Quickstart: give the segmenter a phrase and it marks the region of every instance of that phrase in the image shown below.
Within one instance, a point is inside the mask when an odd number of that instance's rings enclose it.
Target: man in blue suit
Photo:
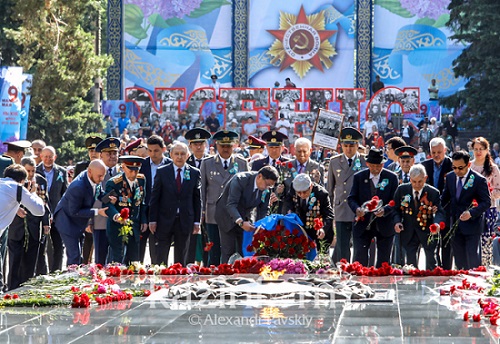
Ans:
[[[158,262],[167,264],[171,243],[175,241],[174,250],[174,262],[185,265],[187,257],[191,234],[200,234],[201,208],[201,179],[200,170],[186,163],[189,156],[189,151],[187,145],[181,142],[175,142],[172,147],[170,153],[174,163],[158,168],[155,179],[149,206],[149,230],[156,237],[157,243],[156,250]]]
[[[481,235],[484,212],[490,207],[491,201],[487,180],[479,174],[470,169],[471,164],[468,152],[462,150],[452,154],[452,166],[453,172],[447,173],[446,178],[444,191],[441,197],[441,203],[450,215],[448,226],[453,230],[454,223],[458,224],[454,234],[452,234],[451,243],[457,269],[471,269],[481,265]],[[477,206],[473,206],[474,199],[477,203]]]
[[[106,172],[104,163],[100,160],[94,160],[89,165],[87,171],[80,173],[76,179],[71,183],[56,207],[54,214],[54,222],[66,248],[67,261],[67,265],[80,264],[82,259],[82,254],[81,239],[90,219],[98,214],[105,216],[106,208],[97,209],[92,207],[95,200],[102,194],[100,183],[103,179]]]
[[[353,238],[354,254],[353,261],[357,261],[366,267],[368,264],[368,252],[372,239],[376,238],[377,243],[376,266],[380,267],[383,262],[389,262],[395,233],[393,219],[393,214],[388,203],[392,200],[399,183],[397,175],[389,170],[383,168],[384,161],[383,152],[377,149],[370,149],[369,153],[366,158],[366,165],[369,168],[356,173],[353,178],[353,186],[348,197],[348,202],[349,206],[358,219],[353,226]],[[378,196],[384,206],[372,213],[367,212],[363,205],[366,202],[371,200],[374,196]]]

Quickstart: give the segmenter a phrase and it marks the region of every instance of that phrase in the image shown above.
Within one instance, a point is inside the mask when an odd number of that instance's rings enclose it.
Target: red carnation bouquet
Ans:
[[[122,236],[122,242],[126,244],[127,243],[128,243],[129,236],[133,236],[132,220],[129,218],[130,214],[130,209],[128,208],[122,208],[118,219],[121,224],[122,222],[122,225],[119,230],[118,236]]]
[[[253,251],[255,256],[268,256],[274,258],[295,258],[304,259],[306,255],[311,249],[316,247],[314,240],[310,240],[305,232],[302,228],[296,228],[292,230],[287,229],[281,224],[272,230],[267,230],[259,227],[255,232],[253,236],[252,243],[247,248],[248,251]]]
[[[364,211],[365,213],[372,212],[376,212],[383,207],[383,201],[376,195],[372,197],[372,199],[363,203],[361,207]],[[356,217],[354,222],[362,221],[364,220],[364,216],[360,217]],[[390,207],[394,207],[395,203],[392,199],[388,204]],[[368,226],[372,223],[375,218],[376,217],[374,217]]]

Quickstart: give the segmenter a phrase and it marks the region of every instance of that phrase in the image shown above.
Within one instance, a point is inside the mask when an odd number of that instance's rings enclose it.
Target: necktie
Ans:
[[[408,175],[406,174],[404,174],[403,182],[406,183],[408,183],[409,182],[408,177]]]
[[[420,192],[416,191],[415,190],[414,201],[416,208],[420,207],[419,206],[419,193]]]
[[[201,164],[201,159],[196,159],[196,167],[199,168],[200,168]]]
[[[99,198],[100,194],[101,188],[100,184],[97,184],[96,187],[95,191],[94,200],[97,200]]]
[[[228,163],[226,159],[224,162],[224,169],[227,170],[228,168]]]
[[[353,160],[354,159],[350,158],[348,160],[348,166],[351,167],[352,165]]]
[[[182,184],[181,175],[181,168],[179,168],[177,169],[176,184],[177,188],[177,192],[180,193]]]
[[[109,175],[112,176],[112,168],[109,168],[108,171]]]
[[[456,198],[458,199],[460,196],[462,189],[463,185],[462,182],[462,178],[460,178],[459,177],[457,186],[456,191]]]
[[[300,174],[304,172],[304,165],[303,164],[299,164],[299,168],[298,173]]]
[[[273,167],[276,167],[276,161],[274,158],[272,162]]]

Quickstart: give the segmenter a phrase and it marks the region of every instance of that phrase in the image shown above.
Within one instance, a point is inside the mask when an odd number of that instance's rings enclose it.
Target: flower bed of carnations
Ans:
[[[130,301],[134,297],[147,297],[154,291],[164,288],[169,288],[169,283],[163,276],[204,275],[210,276],[242,274],[259,274],[266,265],[273,271],[282,271],[287,274],[339,274],[339,269],[320,260],[308,261],[287,258],[283,259],[275,258],[266,263],[262,260],[253,257],[237,260],[232,264],[222,264],[218,266],[201,267],[193,264],[186,266],[179,264],[174,264],[170,266],[160,265],[144,265],[140,263],[134,263],[129,266],[114,264],[103,266],[96,264],[69,267],[67,273],[57,275],[39,276],[26,282],[23,287],[3,296],[0,300],[0,307],[31,306],[70,306],[74,308],[87,308],[92,305],[101,306],[120,301]],[[372,276],[409,275],[418,277],[433,276],[455,276],[459,274],[467,275],[470,271],[458,270],[446,270],[439,268],[432,270],[419,270],[412,267],[395,268],[386,263],[379,268],[371,267],[364,267],[357,262],[350,264],[343,260],[337,265],[343,273],[359,276]],[[137,276],[138,282],[126,288],[121,288],[119,283],[133,280],[133,276]],[[142,283],[149,277],[148,288],[141,288]],[[486,271],[483,267],[475,271]],[[157,276],[158,280],[153,280],[153,276]],[[500,285],[500,276],[497,283]]]

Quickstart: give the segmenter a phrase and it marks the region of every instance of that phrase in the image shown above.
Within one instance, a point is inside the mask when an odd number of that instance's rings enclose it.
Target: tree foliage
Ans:
[[[450,12],[450,19],[447,25],[454,33],[451,39],[471,44],[455,59],[453,68],[456,77],[464,77],[467,81],[464,89],[451,96],[442,99],[442,105],[449,107],[461,108],[465,106],[463,116],[468,119],[471,126],[493,127],[498,128],[500,116],[497,103],[500,98],[500,89],[499,85],[500,77],[500,42],[499,38],[500,28],[500,2],[496,0],[452,0],[449,6]]]
[[[6,11],[0,14],[0,21],[9,25],[4,25],[1,43],[10,43],[12,48],[6,51],[10,61],[4,60],[5,64],[22,66],[25,73],[33,74],[33,83],[31,89],[31,107],[28,131],[28,139],[41,138],[58,150],[58,160],[65,160],[72,157],[79,159],[85,154],[84,141],[88,134],[101,130],[103,125],[100,113],[92,113],[92,104],[85,100],[96,77],[103,77],[107,68],[112,64],[112,59],[106,55],[98,56],[95,52],[95,44],[96,18],[104,16],[105,1],[93,0],[10,0],[2,2],[1,9]]]

